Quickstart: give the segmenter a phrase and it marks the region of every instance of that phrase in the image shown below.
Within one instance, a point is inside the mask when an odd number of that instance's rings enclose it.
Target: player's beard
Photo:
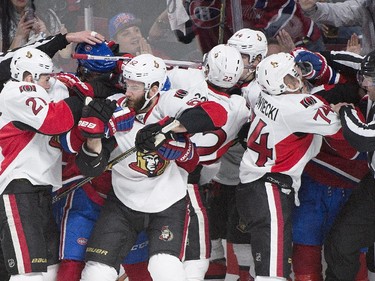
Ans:
[[[134,100],[135,99],[132,99],[127,101],[127,106],[134,109],[135,111],[135,112],[139,113],[139,112],[146,102],[144,95]]]

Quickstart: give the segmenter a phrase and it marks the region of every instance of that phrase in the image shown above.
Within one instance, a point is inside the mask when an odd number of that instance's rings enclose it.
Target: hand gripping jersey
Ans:
[[[61,186],[61,152],[59,148],[53,145],[50,135],[56,135],[70,130],[74,124],[74,117],[67,103],[63,101],[56,103],[51,103],[48,93],[41,87],[35,84],[24,82],[16,82],[10,81],[5,86],[0,95],[0,106],[1,110],[0,121],[0,192],[3,192],[8,183],[13,179],[22,178],[28,179],[34,185],[51,185],[57,188]]]
[[[213,101],[223,106],[228,114],[226,124],[216,131],[194,134],[190,139],[196,144],[200,158],[200,163],[206,165],[216,162],[229,148],[233,144],[233,140],[237,137],[237,134],[240,129],[248,120],[250,112],[243,97],[236,95],[229,96],[228,94],[216,90],[207,84],[201,70],[193,69],[177,69],[167,73],[172,86],[186,90],[184,95],[180,95],[180,99],[188,105],[193,105],[202,101]]]
[[[136,152],[112,167],[112,183],[116,196],[128,207],[134,210],[144,212],[159,212],[164,210],[182,198],[186,195],[188,173],[177,165],[175,161],[164,160],[155,152],[148,153]],[[115,136],[118,147],[111,153],[111,158],[115,157],[133,147],[135,142],[135,137],[139,129],[148,124],[154,123],[161,120],[166,116],[178,118],[183,111],[195,106],[187,104],[180,98],[186,91],[170,90],[166,92],[162,92],[155,106],[149,110],[146,114],[140,114],[136,116],[137,118],[132,130],[128,132],[117,132]]]
[[[240,178],[242,183],[252,182],[260,178],[267,173],[282,173],[290,176],[293,181],[292,186],[297,194],[300,184],[300,176],[307,162],[319,153],[322,141],[322,135],[332,135],[338,132],[340,128],[340,121],[338,115],[331,110],[330,107],[314,96],[307,94],[289,94],[274,96],[261,92],[255,105],[254,110],[254,117],[252,121],[248,136],[247,147],[240,166]]]

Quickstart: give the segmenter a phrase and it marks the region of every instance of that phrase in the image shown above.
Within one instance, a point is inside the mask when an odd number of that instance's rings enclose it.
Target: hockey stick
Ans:
[[[70,193],[87,183],[91,181],[91,180],[96,177],[86,177],[71,187],[59,194],[54,196],[52,199],[52,204],[56,203],[56,202],[65,197]],[[138,150],[136,148],[135,146],[122,153],[110,161],[108,163],[106,167],[103,172],[111,170],[113,166],[131,155]],[[178,120],[174,120],[173,122],[162,128],[161,132],[156,134],[155,137],[155,146],[156,146],[162,142],[165,138],[164,134],[178,127],[180,124]]]
[[[121,60],[126,61],[130,61],[131,59],[132,58],[117,56],[111,56],[113,57],[107,56],[100,56],[96,55],[80,54],[75,53],[71,55],[73,59],[92,60],[116,61]],[[165,64],[169,66],[192,67],[190,68],[202,68],[202,62],[185,61],[173,60],[164,60]]]
[[[223,44],[224,42],[224,36],[225,22],[226,4],[226,0],[221,0],[220,15],[219,33],[218,40],[218,44]]]

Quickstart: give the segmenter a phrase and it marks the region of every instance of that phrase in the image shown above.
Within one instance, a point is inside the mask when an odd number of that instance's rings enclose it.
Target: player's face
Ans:
[[[51,80],[50,82],[51,76],[48,74],[42,74],[39,76],[39,80],[37,82],[38,85],[42,87],[47,91],[50,90],[50,89],[52,85],[51,84]]]
[[[117,40],[115,40],[119,45],[119,51],[121,52],[125,52],[129,53],[133,55],[137,55],[135,54],[140,51],[140,40],[143,36],[140,30],[137,26],[133,26],[128,28],[119,31],[115,39]]]
[[[140,110],[145,103],[146,102],[145,97],[145,88],[144,83],[127,79],[125,80],[126,86],[126,92],[125,94],[128,99],[127,100],[127,106],[134,109],[137,113]]]
[[[246,54],[241,54],[242,59],[244,64],[244,69],[240,79],[242,81],[246,81],[244,82],[250,81],[254,79],[256,66],[260,63],[261,59],[261,57],[259,54],[251,63],[250,58],[250,56]]]
[[[284,82],[288,87],[290,89],[289,93],[294,94],[298,94],[307,92],[306,85],[301,81],[302,73],[300,68],[296,66],[295,67],[296,72],[297,70],[298,76],[299,77],[295,77],[289,74],[284,77]]]

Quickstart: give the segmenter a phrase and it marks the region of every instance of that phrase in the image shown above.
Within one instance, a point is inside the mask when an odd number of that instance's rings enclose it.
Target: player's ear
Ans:
[[[32,83],[33,82],[34,82],[31,74],[28,74],[27,76],[26,74],[23,80],[23,81]]]
[[[148,96],[149,94],[149,98],[151,98],[159,92],[159,88],[158,85],[154,84],[150,89]]]

